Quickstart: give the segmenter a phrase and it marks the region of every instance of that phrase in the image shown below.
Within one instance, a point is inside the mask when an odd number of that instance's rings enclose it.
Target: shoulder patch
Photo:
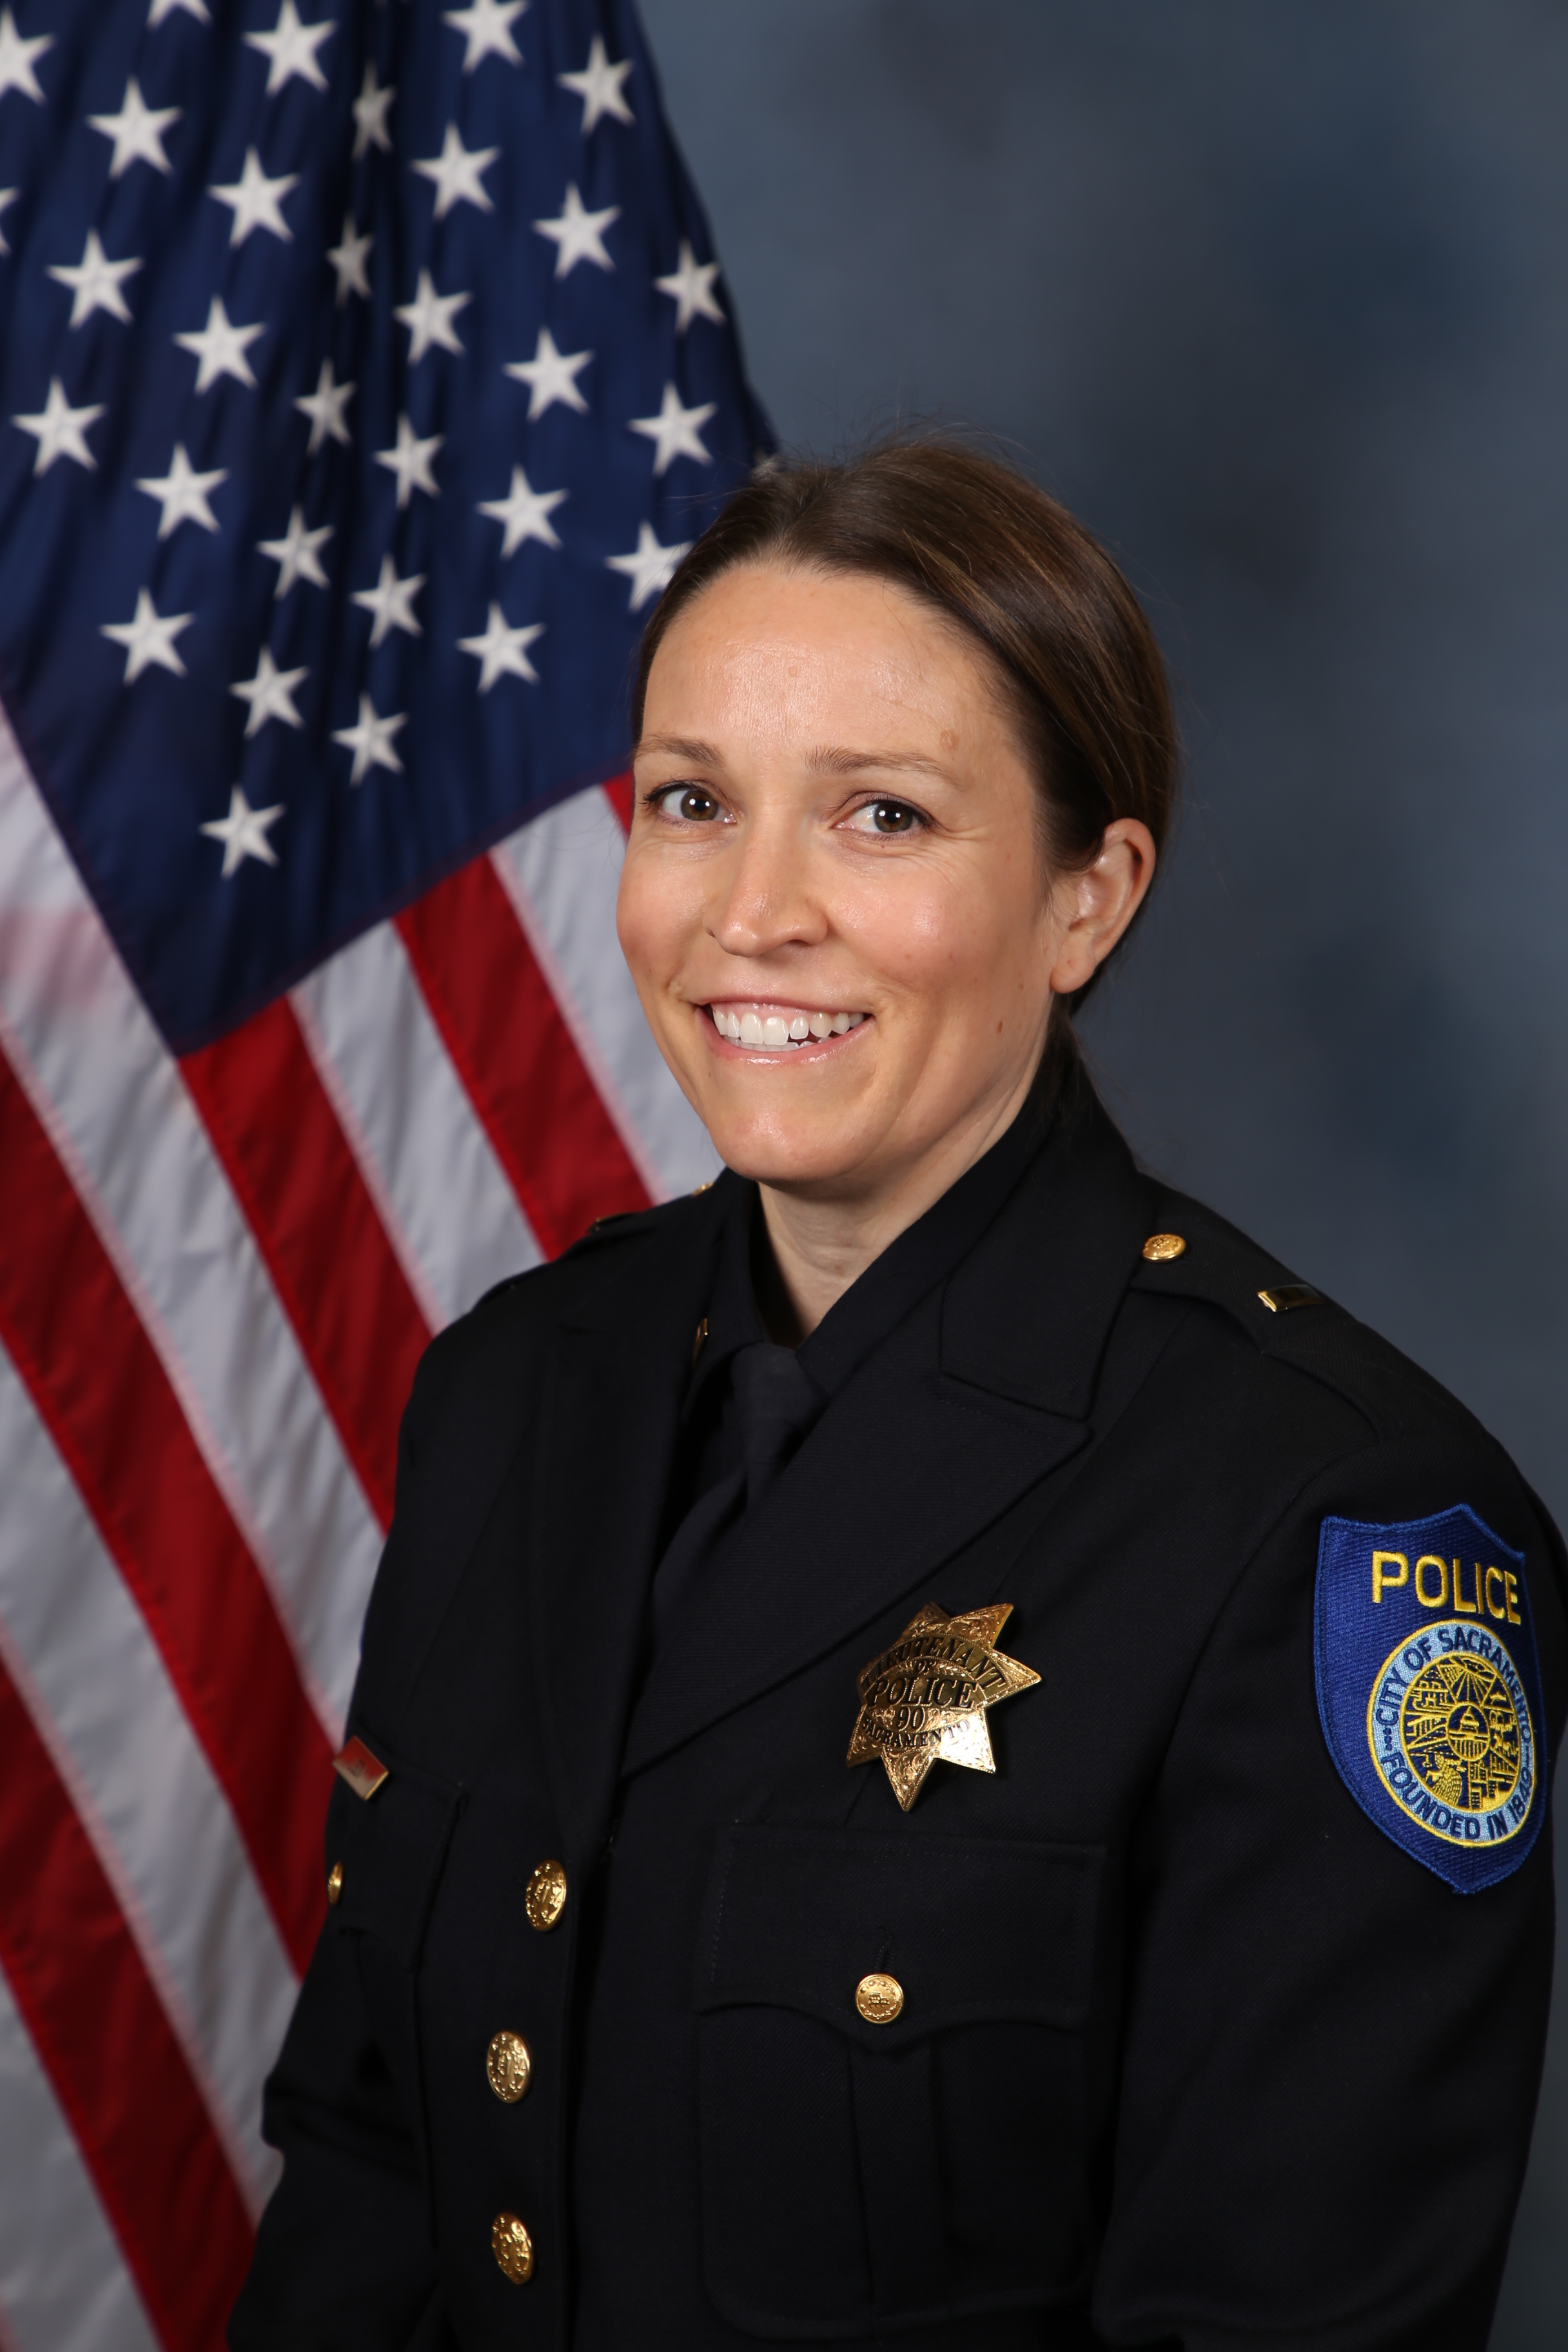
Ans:
[[[1535,1843],[1547,1803],[1544,1718],[1523,1556],[1507,1548],[1467,1506],[1422,1519],[1384,1525],[1327,1517],[1321,1531],[1314,1618],[1314,1662],[1319,1710],[1329,1750],[1351,1793],[1378,1828],[1459,1893],[1478,1892],[1517,1870]]]

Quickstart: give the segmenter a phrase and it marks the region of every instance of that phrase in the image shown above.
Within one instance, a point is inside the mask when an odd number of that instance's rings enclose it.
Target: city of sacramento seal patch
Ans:
[[[1421,1520],[1377,1525],[1331,1517],[1322,1523],[1317,1575],[1314,1646],[1318,1706],[1328,1747],[1345,1782],[1371,1821],[1458,1892],[1478,1892],[1517,1869],[1535,1842],[1545,1810],[1544,1719],[1523,1557],[1504,1545],[1467,1506]]]

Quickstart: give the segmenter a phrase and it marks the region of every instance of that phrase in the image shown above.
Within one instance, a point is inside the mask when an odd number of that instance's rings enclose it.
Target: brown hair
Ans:
[[[913,593],[979,642],[997,669],[1039,784],[1043,848],[1053,871],[1080,871],[1097,857],[1106,827],[1119,816],[1142,819],[1160,850],[1170,830],[1177,793],[1177,740],[1168,684],[1155,636],[1125,578],[1102,547],[1069,513],[1007,464],[952,441],[898,436],[845,462],[792,461],[767,463],[733,498],[678,566],[643,636],[632,703],[633,740],[640,736],[648,676],[660,643],[678,614],[729,568],[763,561],[881,577]]]

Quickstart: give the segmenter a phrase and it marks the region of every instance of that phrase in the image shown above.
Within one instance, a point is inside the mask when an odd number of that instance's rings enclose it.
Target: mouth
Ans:
[[[731,1002],[710,1004],[705,1008],[720,1038],[744,1050],[788,1053],[845,1036],[864,1024],[869,1016],[862,1011],[797,1008],[773,1003]]]

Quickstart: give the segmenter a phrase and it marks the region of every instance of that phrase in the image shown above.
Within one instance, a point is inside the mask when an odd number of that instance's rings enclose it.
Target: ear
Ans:
[[[1156,862],[1156,850],[1149,828],[1137,819],[1119,818],[1106,828],[1100,852],[1092,865],[1078,875],[1063,877],[1057,885],[1058,920],[1062,926],[1048,981],[1054,993],[1067,995],[1081,989],[1127,930],[1152,882]]]

